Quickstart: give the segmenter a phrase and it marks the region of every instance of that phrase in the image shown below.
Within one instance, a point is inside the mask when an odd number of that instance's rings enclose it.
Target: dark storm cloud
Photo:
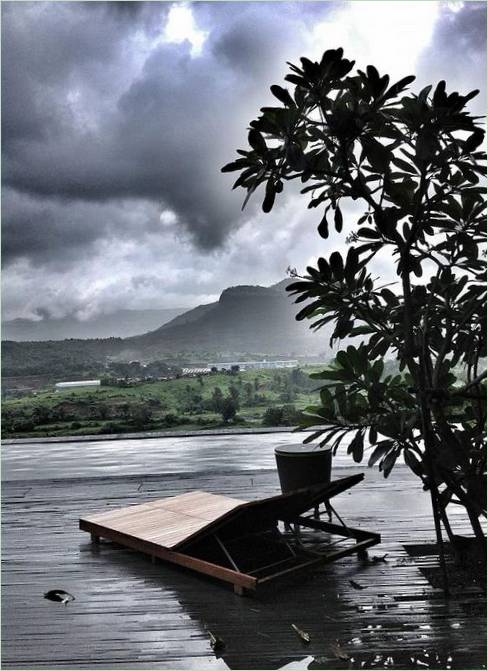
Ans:
[[[486,68],[487,8],[485,2],[472,1],[465,2],[463,7],[456,12],[450,11],[447,5],[442,6],[440,16],[435,28],[430,48],[425,51],[419,63],[420,75],[424,83],[436,83],[442,79],[446,80],[448,91],[455,89],[463,94],[475,88],[480,89],[480,95],[469,104],[474,113],[485,115],[486,109]]]
[[[220,174],[220,167],[232,157],[235,146],[245,144],[245,127],[267,94],[272,72],[281,72],[296,40],[298,7],[284,5],[278,25],[274,8],[254,3],[241,5],[238,13],[230,2],[216,7],[202,6],[194,13],[212,18],[213,27],[200,57],[192,59],[188,42],[150,47],[144,61],[137,63],[137,53],[163,28],[165,7],[158,3],[147,3],[142,7],[124,9],[125,4],[109,9],[110,3],[63,4],[31,3],[24,5],[9,5],[4,12],[3,64],[9,95],[4,97],[4,182],[11,188],[33,196],[69,201],[107,202],[123,198],[143,198],[173,209],[200,248],[211,249],[221,245],[229,232],[242,220],[240,213],[241,194],[230,192],[231,177]],[[20,217],[5,218],[5,227],[19,226]],[[6,245],[6,258],[20,251],[18,245]],[[45,250],[42,244],[28,245],[30,254]],[[137,22],[119,20],[134,12]],[[35,25],[36,41],[31,39]],[[135,44],[138,30],[140,42]]]
[[[159,211],[157,205],[142,201],[135,203],[131,201],[103,204],[79,200],[71,202],[35,197],[5,187],[2,196],[2,212],[4,221],[9,223],[4,226],[2,238],[2,263],[17,259],[35,259],[37,264],[46,264],[51,262],[54,266],[72,266],[73,262],[80,262],[84,254],[96,254],[96,244],[99,239],[115,239],[119,241],[141,238],[143,234],[156,233],[159,229]]]
[[[352,4],[336,2],[197,2],[191,6],[196,28],[207,35],[201,53],[193,55],[191,42],[167,43],[164,36],[170,10],[187,4],[163,2],[2,2],[3,239],[4,302],[11,316],[34,314],[40,304],[59,316],[74,310],[103,311],[125,306],[187,305],[214,299],[226,285],[254,282],[271,283],[281,279],[287,265],[306,265],[317,252],[316,222],[301,219],[305,203],[293,198],[293,189],[287,189],[271,215],[260,216],[260,193],[241,215],[242,194],[229,189],[236,176],[221,174],[220,167],[234,157],[235,148],[247,146],[246,128],[261,106],[274,102],[268,87],[283,80],[289,62],[307,54],[317,59],[322,49],[340,46],[335,40],[343,40],[349,58],[371,57],[382,71],[394,65],[396,54],[383,47],[374,26],[357,18],[358,0]],[[432,42],[417,68],[420,84],[446,78],[450,89],[466,91],[484,81],[479,65],[484,62],[484,3],[468,3],[457,14],[442,6]],[[327,30],[314,31],[327,20]],[[381,3],[392,13],[392,3]],[[171,211],[160,220],[162,210]]]
[[[140,15],[146,8],[147,3],[146,3],[141,0],[137,2],[132,2],[124,0],[118,1],[113,0],[105,3],[104,2],[107,13],[114,14],[118,17],[125,19],[132,20]]]

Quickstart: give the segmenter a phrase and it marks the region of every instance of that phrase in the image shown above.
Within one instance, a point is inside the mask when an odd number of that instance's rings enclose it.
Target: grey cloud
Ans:
[[[101,239],[131,240],[138,237],[142,240],[141,231],[148,233],[158,233],[162,229],[159,219],[160,209],[153,203],[145,201],[134,202],[129,200],[116,203],[70,202],[35,197],[6,188],[2,192],[3,225],[2,236],[2,264],[6,266],[18,259],[32,260],[36,266],[51,266],[65,269],[72,267],[73,262],[80,263],[89,255],[96,253],[96,242]]]
[[[274,9],[258,3],[245,4],[236,11],[235,3],[203,8],[195,13],[213,13],[213,29],[201,57],[191,59],[188,44],[166,45],[152,50],[140,74],[135,68],[127,83],[119,72],[136,28],[143,26],[147,34],[162,27],[161,4],[149,3],[139,11],[137,24],[117,20],[120,8],[107,14],[107,4],[97,3],[88,9],[83,3],[56,5],[45,3],[44,12],[35,5],[9,7],[4,16],[6,38],[4,68],[11,80],[10,95],[4,102],[4,181],[12,188],[34,195],[92,202],[126,198],[141,198],[163,203],[177,212],[181,224],[192,234],[197,245],[205,250],[220,246],[230,231],[241,223],[240,206],[242,195],[230,192],[231,177],[220,174],[220,167],[233,156],[234,148],[245,143],[245,129],[273,80],[272,72],[280,79],[286,56],[300,47],[296,27],[302,22],[296,5],[282,4],[279,23]],[[77,116],[66,100],[68,90],[79,91],[83,108]],[[35,20],[37,35],[35,49],[26,37]]]
[[[430,48],[425,51],[419,63],[419,81],[423,83],[436,83],[442,79],[446,81],[448,91],[457,90],[462,94],[474,89],[480,89],[480,95],[471,102],[470,106],[475,113],[484,115],[486,111],[486,38],[487,10],[486,3],[475,0],[466,2],[458,12],[452,12],[446,4],[442,4],[440,16],[436,26]]]
[[[236,282],[269,282],[280,280],[287,264],[299,265],[317,252],[315,222],[288,222],[286,205],[294,202],[294,190],[286,190],[272,215],[262,220],[259,194],[241,215],[242,194],[230,190],[235,175],[220,174],[220,167],[233,158],[235,148],[246,146],[246,127],[260,107],[273,101],[268,86],[281,81],[287,69],[286,60],[295,61],[308,51],[307,31],[344,3],[304,2],[198,2],[191,5],[198,27],[210,33],[199,58],[190,58],[190,44],[156,44],[171,4],[166,2],[123,3],[81,2],[3,2],[2,7],[2,62],[4,94],[2,101],[4,203],[3,214],[3,259],[11,275],[5,291],[13,313],[35,308],[39,284],[46,287],[43,306],[55,305],[57,314],[81,307],[84,300],[107,309],[111,305],[162,304],[162,297],[173,296],[173,305],[181,305],[181,296],[189,296],[187,305]],[[457,15],[443,9],[432,43],[420,65],[419,74],[428,81],[445,78],[463,92],[480,84],[485,42],[482,3],[468,3]],[[178,229],[165,230],[158,216],[165,207],[176,212]],[[91,273],[100,287],[98,297],[78,281],[81,273]],[[126,242],[136,248],[133,257],[120,260]],[[293,227],[289,242],[272,237]],[[110,250],[106,269],[99,249]]]

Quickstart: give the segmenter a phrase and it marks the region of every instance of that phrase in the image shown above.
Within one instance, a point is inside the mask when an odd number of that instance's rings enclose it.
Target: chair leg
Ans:
[[[332,520],[332,512],[333,514],[332,508],[328,500],[326,502],[325,500],[325,505],[326,511],[328,515],[329,521],[330,523]]]

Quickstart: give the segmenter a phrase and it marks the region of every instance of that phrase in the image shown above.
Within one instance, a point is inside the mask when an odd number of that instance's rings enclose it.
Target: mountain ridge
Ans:
[[[157,328],[185,311],[185,308],[162,308],[160,309],[123,309],[107,314],[102,314],[86,320],[79,320],[73,314],[60,318],[45,317],[39,320],[33,320],[20,318],[2,321],[2,340],[7,340],[20,342],[29,341],[47,341],[51,340],[60,341],[66,339],[91,339],[117,337],[127,337],[141,334],[153,329]]]
[[[170,321],[146,333],[125,338],[85,339],[78,338],[55,341],[19,342],[8,340],[2,342],[2,368],[4,376],[11,377],[40,374],[66,375],[69,369],[76,376],[89,369],[92,376],[108,358],[120,361],[140,360],[144,361],[173,359],[176,354],[180,360],[206,360],[247,356],[277,356],[295,358],[311,355],[327,356],[330,352],[329,343],[330,330],[327,326],[318,333],[310,331],[307,321],[296,321],[295,317],[301,306],[297,306],[284,289],[291,281],[286,279],[267,288],[257,285],[239,285],[223,290],[218,301],[198,306],[175,317]]]
[[[143,350],[154,355],[185,350],[198,351],[223,351],[231,353],[294,354],[317,353],[324,350],[324,337],[311,332],[306,323],[296,321],[295,316],[298,311],[292,300],[286,293],[285,288],[292,280],[286,279],[266,288],[260,285],[239,285],[223,289],[217,302],[201,305],[150,332],[125,339],[124,343],[129,353]]]

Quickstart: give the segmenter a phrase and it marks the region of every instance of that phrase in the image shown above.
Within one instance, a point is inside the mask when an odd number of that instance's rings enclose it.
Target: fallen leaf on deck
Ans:
[[[358,637],[355,637],[348,642],[354,645],[360,645],[362,644],[362,640]]]
[[[290,625],[304,643],[310,643],[310,635],[297,627],[295,624]]]
[[[349,661],[349,655],[345,652],[337,640],[335,643],[331,645],[331,650],[334,656],[338,659],[346,661]]]
[[[64,591],[65,590],[54,589],[43,594],[44,598],[52,601],[62,603],[66,605],[68,603],[75,600],[74,596]]]
[[[209,630],[210,644],[210,645],[213,651],[217,652],[225,648],[225,642],[220,637],[216,636],[211,632]]]
[[[358,590],[366,589],[364,588],[366,587],[362,585],[351,579],[349,582],[352,587]]]
[[[382,556],[378,555],[371,557],[371,562],[373,563],[377,563],[382,562],[387,563],[386,557],[388,556],[388,553],[387,553],[383,555]]]

